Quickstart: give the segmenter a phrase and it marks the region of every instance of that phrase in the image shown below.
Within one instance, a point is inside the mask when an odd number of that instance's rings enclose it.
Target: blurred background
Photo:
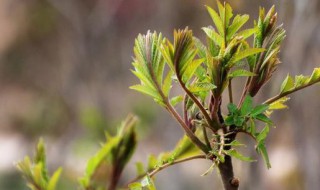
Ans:
[[[14,163],[28,154],[33,154],[34,147],[39,137],[44,137],[47,145],[49,167],[51,172],[59,166],[63,166],[64,170],[60,185],[61,190],[77,189],[77,179],[83,175],[86,161],[99,147],[99,143],[104,140],[104,130],[114,132],[119,123],[129,112],[140,116],[139,135],[139,144],[130,166],[125,170],[122,184],[135,176],[134,161],[145,161],[150,153],[157,155],[161,152],[170,150],[183,134],[175,120],[150,99],[127,88],[138,81],[130,71],[134,38],[139,34],[151,30],[161,31],[167,38],[172,39],[172,29],[188,27],[202,40],[205,36],[200,27],[213,24],[203,5],[217,6],[214,0],[63,0],[0,0],[0,190],[27,190],[24,182],[15,169]],[[264,190],[268,189],[315,190],[320,186],[320,131],[319,102],[320,86],[315,86],[292,96],[288,104],[291,108],[272,115],[277,127],[272,129],[267,144],[272,165],[271,169],[267,170],[262,160],[255,154],[253,141],[244,152],[260,160],[255,163],[242,163],[235,160],[235,171],[241,182],[241,189],[251,190],[258,189]],[[229,2],[237,13],[247,13],[251,15],[247,26],[253,26],[253,19],[257,18],[259,6],[270,8],[274,3],[279,14],[279,23],[283,22],[288,34],[281,52],[282,63],[273,79],[256,98],[258,103],[277,93],[280,85],[287,73],[310,75],[314,67],[320,67],[320,0],[278,0],[262,1],[237,0]],[[199,189],[221,189],[219,178],[215,172],[205,177],[199,177],[211,164],[201,161],[192,162],[175,166],[158,174],[156,184],[160,190]],[[234,85],[235,91],[244,85],[239,83]],[[235,92],[236,100],[240,93]]]

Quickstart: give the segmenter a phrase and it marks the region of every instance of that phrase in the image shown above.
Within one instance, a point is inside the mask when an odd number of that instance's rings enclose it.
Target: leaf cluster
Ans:
[[[44,143],[42,139],[40,139],[37,145],[35,155],[33,159],[32,159],[28,156],[26,156],[23,160],[18,162],[16,165],[17,168],[21,173],[26,180],[27,182],[27,186],[32,190],[56,190],[56,187],[60,176],[62,171],[62,168],[57,169],[52,175],[53,176],[49,176],[46,163],[46,158],[45,147]]]
[[[106,189],[106,186],[109,185],[109,189],[115,188],[120,178],[122,172],[124,168],[132,156],[132,155],[135,150],[137,143],[135,128],[137,122],[137,118],[133,115],[129,115],[126,119],[121,125],[116,135],[112,136],[106,133],[106,142],[104,142],[98,152],[91,158],[89,160],[87,164],[84,177],[80,178],[80,183],[83,189],[88,190],[102,190]],[[101,172],[103,171],[108,171],[108,167],[110,171],[106,173]],[[105,179],[109,179],[108,183],[107,185]]]

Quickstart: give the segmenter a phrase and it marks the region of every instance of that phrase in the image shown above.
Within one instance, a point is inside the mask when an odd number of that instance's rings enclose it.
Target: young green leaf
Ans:
[[[247,145],[243,144],[236,140],[235,140],[231,142],[230,145],[231,146],[239,147],[240,146],[245,146]]]
[[[268,124],[272,124],[272,120],[264,114],[260,114],[256,116],[255,117],[255,118],[263,122]]]
[[[180,95],[178,96],[176,96],[170,99],[170,103],[172,106],[176,106],[177,104],[183,101],[183,97]]]
[[[147,169],[148,171],[153,169],[157,167],[158,165],[158,161],[156,157],[154,157],[156,156],[152,154],[148,156],[148,162]]]
[[[294,82],[293,78],[289,75],[288,74],[285,80],[284,80],[281,86],[280,93],[282,93],[287,92],[287,91],[292,89],[294,86]]]
[[[238,109],[236,105],[232,103],[229,103],[227,107],[230,114],[234,114],[234,113],[238,112]]]
[[[235,63],[239,61],[252,55],[254,55],[258,53],[260,53],[266,50],[262,48],[248,48],[250,49],[246,49],[242,51],[241,51],[231,58],[230,63],[231,64]]]
[[[253,102],[252,97],[248,96],[246,96],[240,109],[241,113],[241,115],[244,115],[242,116],[249,114],[252,110],[253,106]]]
[[[229,78],[240,77],[255,76],[256,74],[246,70],[242,69],[239,69],[235,70],[229,73],[228,76]]]
[[[188,64],[185,70],[183,71],[182,72],[182,81],[185,83],[191,79],[191,78],[194,74],[198,67],[203,63],[204,59],[197,59],[199,60],[195,60]]]
[[[210,7],[208,6],[206,6],[207,9],[216,27],[220,34],[220,35],[224,36],[224,30],[223,23],[217,12]]]
[[[144,166],[142,162],[136,162],[135,167],[136,165],[137,176],[140,176],[145,174],[145,171]]]
[[[142,187],[145,187],[149,190],[156,190],[156,188],[153,181],[150,177],[150,176],[147,175],[147,176],[142,179],[141,183]]]
[[[265,146],[265,142],[260,142],[256,147],[256,151],[262,156],[265,163],[268,169],[272,168],[271,167],[270,161],[269,158],[266,147]]]
[[[320,68],[316,68],[312,71],[314,72],[311,74],[309,82],[315,82],[320,80]]]
[[[206,34],[215,44],[215,45],[219,45],[217,46],[224,48],[225,46],[224,40],[222,36],[217,33],[213,28],[208,27],[204,27],[202,28],[203,30]]]
[[[232,23],[229,27],[227,31],[227,39],[231,39],[242,26],[249,20],[249,16],[247,15],[241,15],[243,16],[237,15],[234,19]]]
[[[173,72],[174,71],[170,70],[164,80],[162,88],[163,93],[167,98],[169,95],[169,93],[171,88],[172,82],[172,78]]]
[[[268,125],[265,127],[264,128],[256,137],[256,141],[259,143],[265,141],[266,138],[269,132],[269,130],[270,130]]]
[[[250,37],[251,36],[256,33],[258,28],[256,27],[248,29],[245,30],[241,30],[243,31],[237,33],[237,37],[238,36],[242,37],[242,39],[246,39]]]
[[[62,170],[62,168],[58,168],[60,169],[56,170],[49,181],[48,185],[47,190],[56,190],[56,186],[61,174]]]
[[[231,150],[226,150],[225,152],[226,154],[238,159],[244,161],[249,162],[253,162],[257,160],[252,159],[254,158],[248,157],[247,157],[241,154],[237,151],[234,149],[229,149]]]
[[[142,186],[140,182],[136,182],[129,184],[129,186],[128,186],[130,190],[143,190]]]
[[[206,57],[207,48],[206,47],[198,38],[194,37],[193,37],[195,45],[198,51],[197,50],[198,55],[201,59],[205,59]]]
[[[286,97],[283,97],[280,99],[270,104],[269,108],[267,109],[272,110],[276,110],[288,108],[288,106],[284,104],[289,100],[290,100],[290,98],[285,96]]]
[[[253,118],[254,117],[265,112],[267,109],[268,111],[269,105],[265,104],[261,104],[263,105],[259,105],[254,108],[253,109],[250,114]]]
[[[233,10],[229,3],[226,3],[225,6],[225,19],[224,19],[226,23],[225,22],[225,26],[229,26],[230,19],[233,17]]]
[[[216,88],[216,86],[211,83],[207,82],[199,82],[192,84],[189,88],[190,91],[194,93],[197,92],[205,91],[209,91]]]
[[[150,96],[157,100],[161,101],[162,99],[162,98],[158,92],[154,89],[143,85],[134,85],[129,88],[140,92]]]

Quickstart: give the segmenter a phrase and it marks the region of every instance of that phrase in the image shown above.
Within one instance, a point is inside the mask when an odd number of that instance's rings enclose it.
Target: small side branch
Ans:
[[[152,177],[164,169],[177,164],[192,160],[199,159],[208,159],[206,155],[198,155],[194,156],[178,160],[174,160],[176,161],[166,163],[161,166],[149,171],[148,172],[137,177],[129,182],[126,186],[137,181],[141,179],[145,176],[148,175],[151,177]]]
[[[320,79],[317,80],[313,82],[309,83],[306,85],[301,86],[288,91],[277,95],[265,101],[264,104],[270,104],[288,95],[300,90],[308,87],[319,82],[320,82]]]
[[[229,79],[228,91],[229,95],[229,102],[232,103],[233,103],[233,99],[232,86],[232,79]]]

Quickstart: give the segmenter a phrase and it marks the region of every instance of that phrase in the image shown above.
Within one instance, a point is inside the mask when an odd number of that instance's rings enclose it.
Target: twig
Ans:
[[[299,90],[303,89],[312,85],[316,83],[320,82],[320,77],[319,79],[315,81],[299,87],[293,89],[277,95],[265,101],[263,104],[270,104],[286,96]]]
[[[204,137],[205,141],[205,142],[209,149],[211,149],[210,141],[209,141],[207,133],[206,128],[203,124],[202,127]]]
[[[178,160],[174,160],[176,161],[166,163],[161,166],[157,167],[157,168],[147,172],[144,174],[140,175],[134,179],[127,183],[126,187],[130,184],[135,182],[139,180],[145,176],[148,175],[151,177],[153,176],[162,170],[173,165],[174,165],[188,161],[196,159],[207,159],[209,158],[205,155],[198,155],[194,156]]]
[[[232,79],[229,79],[228,91],[229,95],[229,102],[232,103],[233,103],[233,99],[232,86]]]

